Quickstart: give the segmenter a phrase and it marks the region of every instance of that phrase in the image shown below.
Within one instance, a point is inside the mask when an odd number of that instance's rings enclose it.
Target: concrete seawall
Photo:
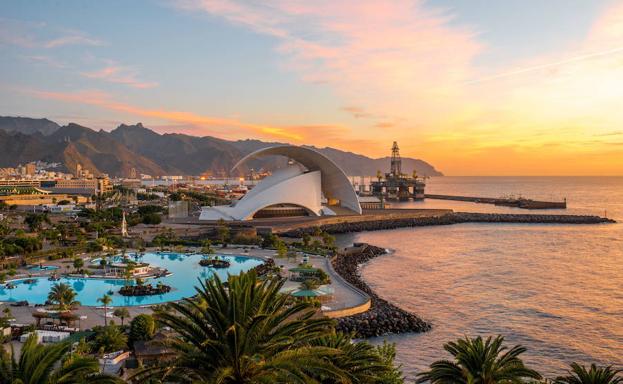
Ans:
[[[281,236],[299,237],[306,233],[311,234],[317,226],[324,231],[333,234],[368,231],[394,229],[396,228],[467,223],[509,223],[532,224],[593,224],[612,223],[616,221],[598,216],[580,215],[523,214],[474,213],[458,212],[448,212],[440,215],[419,215],[411,217],[407,215],[389,215],[385,218],[376,217],[365,220],[360,217],[356,220],[350,221],[348,217],[341,218],[340,222],[328,223],[316,223],[309,226],[300,225],[296,228],[290,228],[284,231],[278,231]]]

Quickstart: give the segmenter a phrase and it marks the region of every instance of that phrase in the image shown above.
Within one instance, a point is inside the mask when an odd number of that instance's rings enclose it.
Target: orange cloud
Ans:
[[[474,61],[487,47],[473,28],[455,26],[450,12],[434,8],[419,0],[376,1],[372,0],[318,1],[279,0],[257,3],[229,0],[186,0],[181,3],[184,9],[201,10],[262,34],[274,37],[285,68],[297,72],[304,81],[329,85],[347,107],[340,109],[351,114],[355,120],[374,120],[366,127],[363,121],[353,122],[357,127],[347,132],[368,143],[356,149],[374,155],[383,155],[382,148],[373,141],[384,134],[388,141],[399,140],[404,154],[427,159],[448,174],[472,174],[589,173],[592,165],[596,174],[621,174],[622,160],[613,159],[612,154],[619,150],[616,136],[601,136],[595,141],[595,135],[617,130],[623,123],[623,111],[619,105],[623,95],[623,47],[623,6],[617,5],[604,11],[583,41],[547,55],[522,59],[505,68],[475,66]],[[493,160],[506,151],[510,154],[502,162]],[[538,166],[538,161],[548,161],[548,170]],[[582,154],[583,165],[574,159],[573,154]],[[349,142],[338,143],[351,148]]]
[[[96,91],[84,91],[71,93],[28,90],[26,92],[36,97],[45,99],[96,106],[108,110],[120,112],[134,116],[145,117],[167,122],[169,124],[155,123],[149,125],[161,132],[169,132],[173,131],[195,135],[216,135],[223,138],[234,139],[258,138],[268,140],[274,140],[313,145],[337,147],[358,152],[365,148],[373,150],[381,149],[382,145],[377,140],[354,137],[354,133],[350,128],[339,125],[292,125],[278,126],[246,123],[236,119],[206,116],[190,112],[156,109],[148,109],[116,101],[107,93]]]
[[[125,113],[133,115],[154,118],[168,121],[195,125],[202,127],[224,127],[237,128],[247,133],[259,134],[270,137],[274,137],[299,141],[304,139],[301,135],[289,131],[283,128],[244,123],[234,119],[230,119],[205,116],[189,112],[142,108],[113,100],[110,95],[98,91],[68,93],[58,92],[36,91],[30,91],[35,97],[97,106],[106,109]]]

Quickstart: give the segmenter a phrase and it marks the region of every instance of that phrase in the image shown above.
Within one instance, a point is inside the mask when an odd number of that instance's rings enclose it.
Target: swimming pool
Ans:
[[[147,279],[146,282],[154,285],[158,282],[171,286],[171,291],[161,295],[128,297],[120,295],[118,291],[126,282],[122,279],[108,279],[62,278],[58,281],[49,281],[47,277],[33,278],[34,282],[26,283],[22,280],[13,282],[15,289],[0,288],[0,301],[19,301],[26,300],[30,303],[39,304],[45,303],[51,287],[56,283],[67,283],[77,292],[77,299],[84,306],[101,306],[96,300],[111,291],[112,306],[130,306],[149,305],[178,300],[196,294],[195,287],[199,285],[199,279],[203,280],[216,274],[222,279],[226,279],[228,274],[238,274],[242,271],[247,271],[262,263],[262,259],[250,257],[223,255],[218,255],[231,263],[230,268],[216,269],[199,266],[200,254],[191,255],[175,253],[147,253],[136,260],[167,269],[172,275],[156,279]]]
[[[51,266],[43,265],[32,265],[34,266],[30,266],[26,269],[33,271],[41,271],[56,270],[60,268],[57,266],[49,265]]]

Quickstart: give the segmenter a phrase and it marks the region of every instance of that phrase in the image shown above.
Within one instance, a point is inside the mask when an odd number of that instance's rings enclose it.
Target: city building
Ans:
[[[239,200],[226,206],[203,207],[199,220],[249,220],[255,217],[268,217],[302,215],[315,216],[351,214],[361,214],[361,207],[354,189],[344,172],[332,161],[317,151],[307,148],[289,145],[281,145],[261,149],[246,156],[235,165],[234,171],[250,160],[260,157],[271,156],[283,156],[290,159],[286,167],[273,171],[271,175],[262,180]]]
[[[86,197],[78,196],[74,196],[67,194],[53,194],[51,191],[32,186],[24,185],[26,186],[0,186],[0,201],[1,201],[8,205],[27,206],[52,205],[62,201],[71,202],[83,203],[87,201]]]
[[[30,176],[35,175],[36,171],[36,164],[33,162],[32,162],[25,165],[25,174]]]

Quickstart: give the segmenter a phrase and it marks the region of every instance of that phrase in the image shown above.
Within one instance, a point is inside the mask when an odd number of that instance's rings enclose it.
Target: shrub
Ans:
[[[142,221],[144,224],[151,225],[156,225],[161,223],[161,218],[159,214],[155,213],[150,213],[143,215]]]
[[[140,314],[133,319],[130,323],[130,327],[129,340],[130,344],[134,344],[134,342],[138,341],[142,341],[151,340],[155,332],[155,322],[152,316],[145,314]]]

